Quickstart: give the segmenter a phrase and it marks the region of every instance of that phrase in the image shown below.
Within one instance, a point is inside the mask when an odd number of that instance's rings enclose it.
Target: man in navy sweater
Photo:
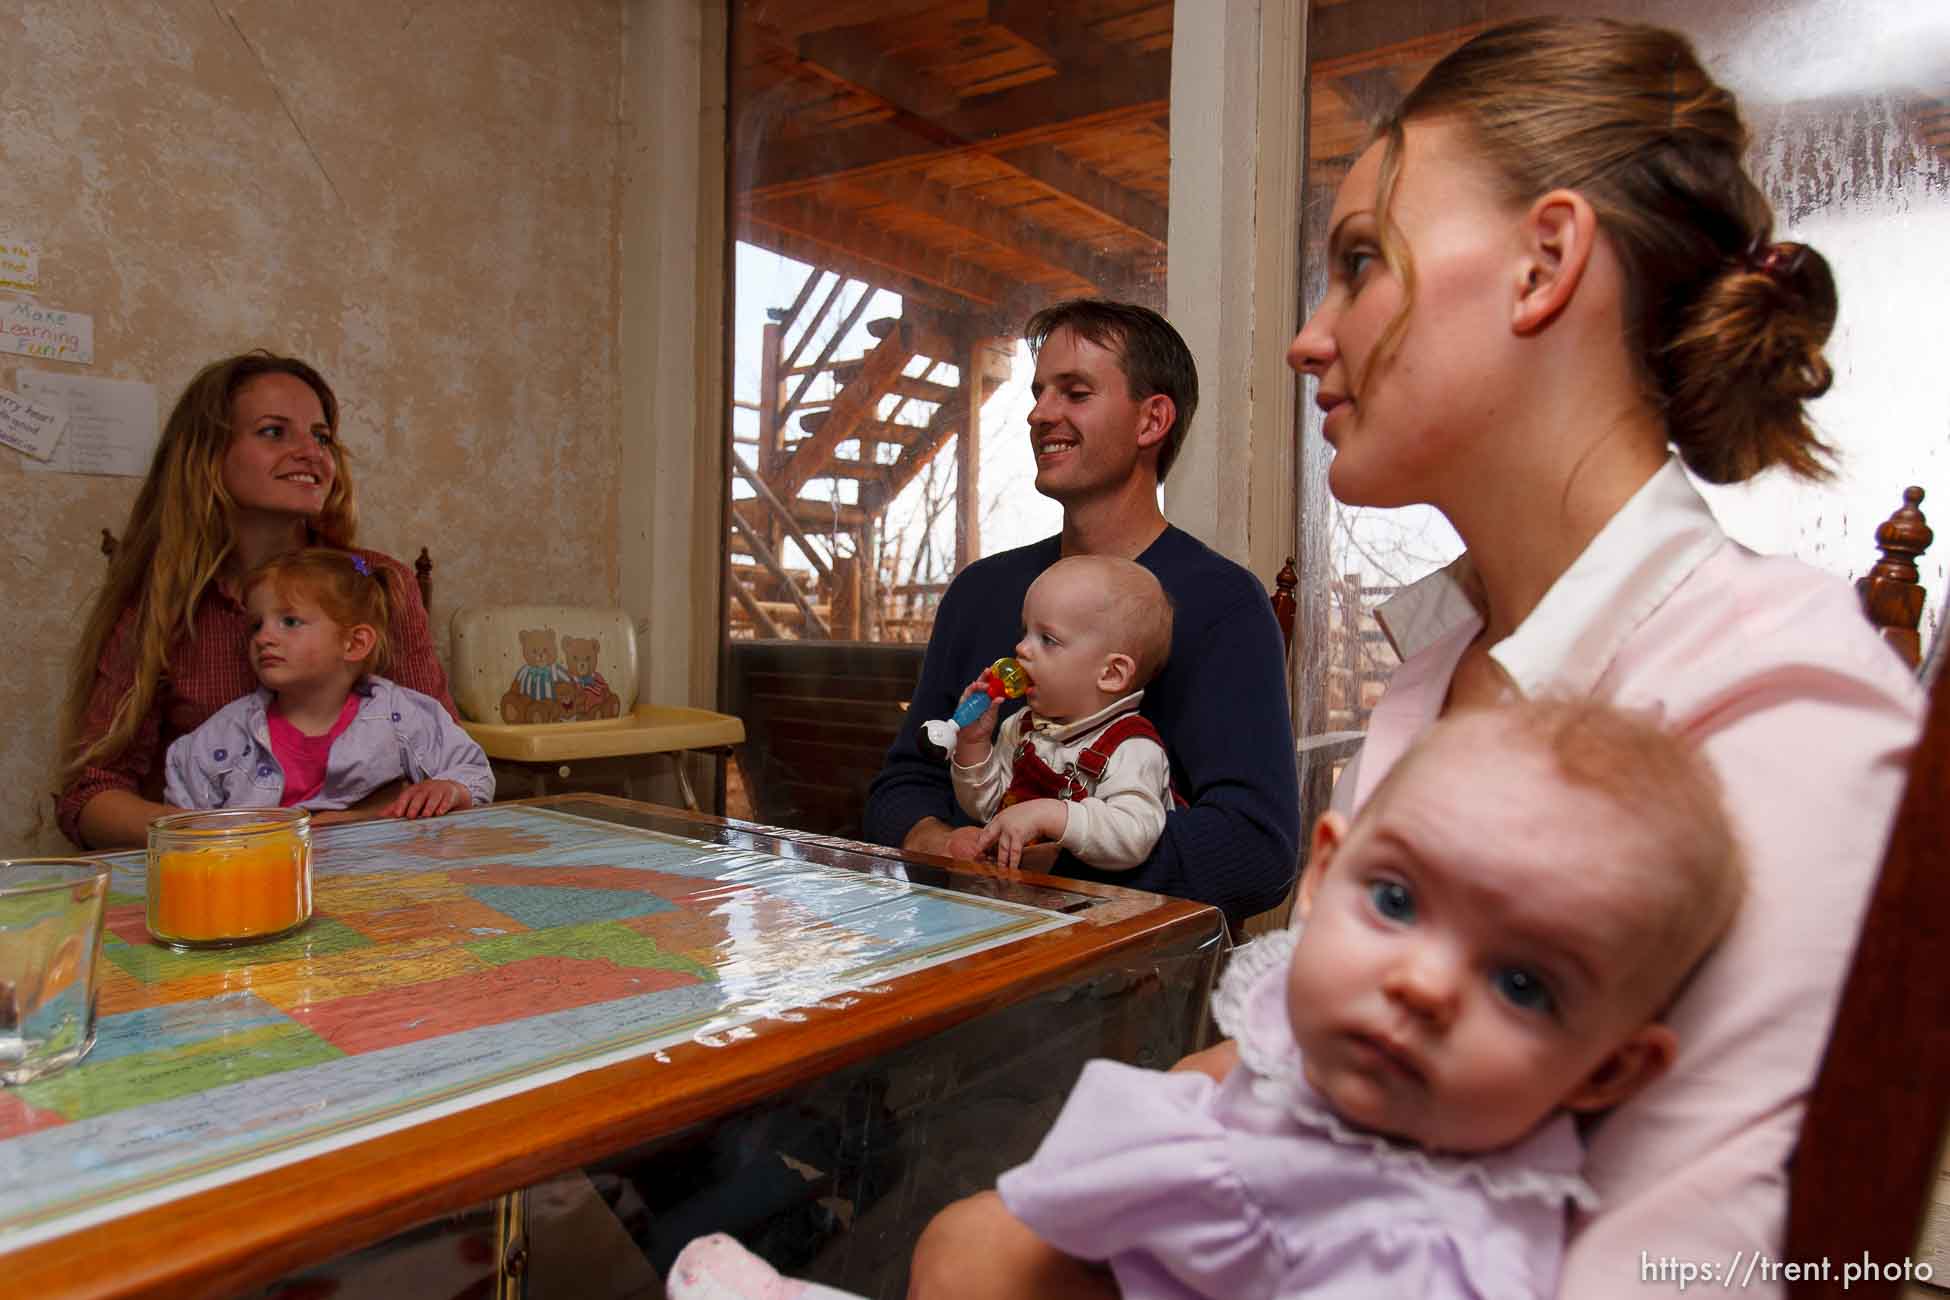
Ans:
[[[1037,467],[1036,488],[1065,508],[1060,535],[973,562],[957,576],[941,602],[910,710],[868,797],[864,833],[875,842],[953,857],[973,858],[978,830],[957,807],[945,758],[924,751],[920,725],[949,715],[969,682],[1017,642],[1023,599],[1033,579],[1063,555],[1106,554],[1134,559],[1156,574],[1175,608],[1168,664],[1146,689],[1142,711],[1159,728],[1171,757],[1174,786],[1190,806],[1170,811],[1159,842],[1144,863],[1123,872],[1096,871],[1063,852],[1053,872],[1216,904],[1234,921],[1277,904],[1291,884],[1298,863],[1298,790],[1281,637],[1264,588],[1249,572],[1165,521],[1157,495],[1194,415],[1198,394],[1195,364],[1182,338],[1165,319],[1142,306],[1078,299],[1039,311],[1024,330],[1037,359],[1029,424]]]

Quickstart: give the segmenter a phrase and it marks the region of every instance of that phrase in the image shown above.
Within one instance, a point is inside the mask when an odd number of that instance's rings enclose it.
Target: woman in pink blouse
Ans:
[[[259,350],[209,364],[189,383],[170,416],[81,639],[63,712],[61,789],[56,797],[58,824],[72,842],[89,849],[143,844],[148,822],[162,812],[163,756],[172,740],[197,728],[217,710],[257,688],[247,653],[247,616],[238,598],[239,579],[268,558],[312,543],[339,547],[393,570],[391,586],[400,593],[387,635],[395,650],[393,678],[454,708],[411,573],[390,557],[351,547],[357,523],[353,487],[338,436],[338,401],[321,374],[302,361]]]
[[[1392,602],[1382,619],[1404,657],[1336,803],[1357,809],[1415,737],[1447,711],[1544,694],[1588,695],[1655,713],[1698,744],[1723,781],[1750,872],[1750,899],[1727,939],[1677,1005],[1672,1025],[1684,1047],[1671,1073],[1589,1131],[1586,1172],[1599,1206],[1575,1225],[1559,1294],[1585,1298],[1643,1296],[1646,1259],[1724,1260],[1781,1246],[1786,1165],[1921,717],[1920,690],[1867,626],[1844,582],[1790,560],[1757,555],[1726,537],[1684,471],[1726,484],[1772,469],[1819,479],[1829,456],[1802,409],[1832,378],[1822,351],[1836,317],[1835,284],[1815,250],[1773,240],[1769,205],[1741,166],[1747,136],[1732,95],[1709,78],[1685,38],[1656,28],[1600,20],[1536,19],[1487,31],[1439,63],[1385,124],[1346,178],[1330,220],[1328,294],[1289,350],[1293,366],[1316,381],[1336,498],[1360,506],[1436,505],[1469,546],[1464,559]],[[949,1209],[924,1236],[915,1264],[916,1296],[1061,1294],[1087,1285],[988,1196]],[[1187,1063],[1223,1077],[1236,1059],[1225,1044]]]

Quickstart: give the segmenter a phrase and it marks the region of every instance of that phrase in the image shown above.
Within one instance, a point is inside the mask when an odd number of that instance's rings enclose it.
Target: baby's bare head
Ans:
[[[1104,555],[1078,555],[1061,559],[1039,576],[1031,590],[1042,588],[1077,616],[1089,622],[1107,650],[1130,655],[1136,664],[1134,686],[1141,687],[1152,681],[1170,656],[1174,615],[1169,599],[1154,573],[1132,560]]]

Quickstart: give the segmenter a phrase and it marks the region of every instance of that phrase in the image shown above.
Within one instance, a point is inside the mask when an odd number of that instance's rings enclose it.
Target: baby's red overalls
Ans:
[[[998,808],[1006,808],[1020,802],[1041,798],[1081,801],[1091,796],[1107,768],[1112,754],[1125,740],[1141,737],[1164,746],[1156,727],[1138,713],[1128,713],[1112,722],[1060,773],[1035,754],[1026,727],[1012,764],[1010,784]],[[1182,807],[1187,805],[1173,786],[1171,793],[1174,805]]]

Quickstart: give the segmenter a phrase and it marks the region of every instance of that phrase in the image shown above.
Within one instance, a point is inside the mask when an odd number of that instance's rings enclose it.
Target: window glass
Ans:
[[[1737,94],[1753,136],[1748,164],[1776,209],[1776,238],[1807,242],[1822,250],[1837,274],[1842,313],[1828,353],[1836,374],[1833,390],[1812,407],[1816,421],[1839,453],[1836,479],[1808,485],[1775,471],[1742,486],[1704,489],[1729,534],[1761,551],[1790,554],[1846,577],[1860,576],[1876,558],[1873,531],[1901,503],[1904,486],[1950,487],[1944,425],[1950,387],[1935,319],[1950,283],[1950,112],[1950,13],[1894,0],[1730,0],[1713,5],[1647,0],[1633,16],[1687,32],[1710,70]],[[1327,493],[1319,412],[1308,401],[1301,412],[1303,519],[1312,521],[1310,561],[1302,586],[1327,595],[1304,605],[1303,731],[1360,729],[1396,660],[1371,616],[1377,602],[1458,556],[1463,545],[1441,516],[1426,508],[1385,511],[1342,508]],[[1487,23],[1540,12],[1614,14],[1615,6],[1559,0],[1549,4],[1356,4],[1315,2],[1309,11],[1309,139],[1306,187],[1303,311],[1310,311],[1324,293],[1326,224],[1336,189],[1379,120],[1436,59]],[[1926,646],[1935,632],[1950,547],[1943,547],[1921,567],[1931,597],[1923,631]]]
[[[866,783],[899,722],[942,591],[968,561],[1054,533],[1061,511],[1035,492],[1026,420],[1031,362],[1018,334],[1031,312],[1069,296],[1110,296],[1164,308],[1172,3],[1167,0],[739,0],[731,6],[730,199],[732,356],[725,612],[724,705],[745,719],[750,738],[733,785],[732,810],[776,822],[842,833],[855,829]]]

